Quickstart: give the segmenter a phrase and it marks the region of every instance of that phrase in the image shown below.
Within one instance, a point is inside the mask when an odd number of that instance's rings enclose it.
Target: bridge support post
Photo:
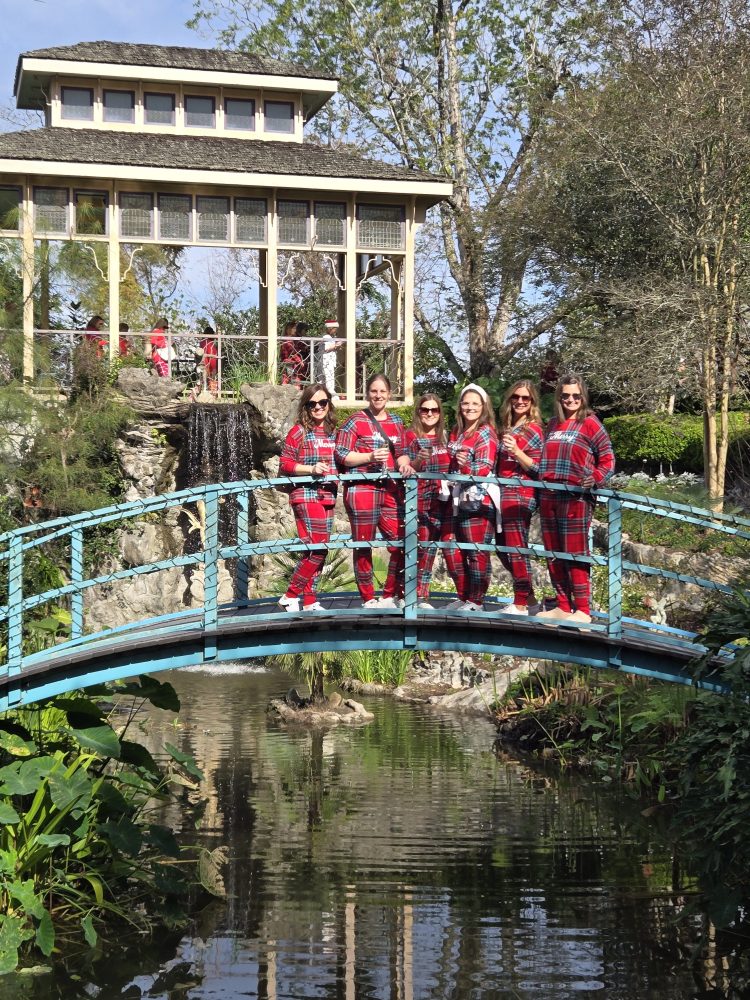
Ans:
[[[404,555],[404,613],[407,623],[404,633],[404,646],[415,647],[417,640],[416,630],[417,608],[417,567],[418,545],[418,505],[417,500],[418,482],[416,478],[408,478],[404,480],[405,494]]]
[[[83,533],[81,529],[74,529],[71,534],[71,583],[78,588],[83,581]],[[71,596],[71,639],[80,638],[83,634],[84,615],[83,610],[83,593],[79,588]]]
[[[614,497],[608,501],[608,619],[607,634],[612,639],[622,639],[622,633],[622,501]],[[610,664],[615,667],[621,665],[619,646],[610,651]]]
[[[10,540],[9,551],[8,584],[8,639],[7,672],[9,678],[18,677],[21,672],[23,649],[23,541],[22,535],[13,535]],[[20,691],[17,685],[10,685],[8,691],[8,704],[12,705],[20,702]]]
[[[204,660],[214,660],[217,654],[216,631],[218,624],[218,560],[219,538],[219,493],[215,490],[211,490],[206,493],[205,508],[206,525],[205,530],[204,563],[204,599],[203,618],[204,640]]]
[[[237,496],[237,545],[242,546],[249,544],[249,493],[242,493]],[[247,602],[248,598],[249,570],[249,559],[245,556],[238,556],[235,575],[235,599],[240,602]]]

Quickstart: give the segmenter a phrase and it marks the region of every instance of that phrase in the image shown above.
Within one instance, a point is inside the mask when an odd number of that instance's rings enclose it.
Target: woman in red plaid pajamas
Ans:
[[[319,383],[305,388],[300,398],[297,422],[287,434],[281,455],[279,471],[281,475],[298,476],[327,476],[334,471],[333,458],[335,443],[335,412],[328,390]],[[329,480],[316,483],[294,487],[289,497],[300,539],[309,543],[328,543],[331,534],[337,490],[337,485]],[[325,610],[315,595],[315,585],[325,563],[326,550],[303,552],[285,594],[279,599],[279,606],[289,612]]]
[[[470,384],[460,393],[456,427],[451,433],[448,447],[451,455],[450,472],[482,477],[494,476],[498,444],[491,403],[486,392],[480,385]],[[489,551],[445,549],[446,565],[456,585],[457,597],[447,608],[458,610],[481,611],[491,575],[491,560]],[[496,532],[496,509],[493,500],[485,488],[477,485],[470,488],[480,502],[480,509],[474,512],[462,511],[460,497],[454,497],[451,529],[449,536],[460,542],[489,545],[494,543]],[[470,487],[462,484],[458,493],[463,495]]]
[[[400,418],[386,412],[391,390],[390,382],[383,374],[375,374],[367,383],[368,409],[353,414],[341,427],[337,436],[335,453],[338,464],[345,471],[357,469],[363,472],[374,473],[394,471],[409,475],[413,474],[406,446],[405,430]],[[345,506],[350,519],[353,541],[373,542],[377,527],[388,542],[403,538],[403,491],[399,482],[384,478],[349,484],[345,494]],[[401,548],[389,546],[390,559],[382,597],[376,600],[373,583],[372,549],[368,546],[354,549],[354,574],[364,607],[396,607],[403,596],[404,555]]]
[[[419,607],[430,609],[429,593],[433,567],[437,550],[434,543],[447,540],[449,536],[451,507],[440,492],[440,480],[420,480],[418,487],[418,540],[420,544],[417,561],[417,595]],[[447,447],[442,404],[436,395],[428,393],[420,397],[416,405],[411,429],[407,433],[407,444],[413,468],[419,472],[426,472],[444,475],[449,472],[450,458]]]
[[[540,460],[544,435],[539,408],[539,399],[536,387],[529,380],[519,380],[507,390],[500,412],[500,423],[504,430],[498,454],[497,475],[503,478],[529,478],[531,468]],[[532,514],[536,508],[536,491],[530,487],[501,486],[501,514],[502,530],[498,537],[498,545],[516,548],[528,548],[529,528]],[[534,593],[529,556],[511,552],[500,552],[498,557],[513,578],[514,602],[503,610],[504,614],[524,615],[535,614],[539,609]]]
[[[539,463],[531,470],[544,482],[565,483],[591,490],[608,482],[614,471],[614,456],[610,439],[602,424],[590,409],[588,392],[585,382],[574,373],[560,377],[555,392],[555,415],[549,423]],[[586,556],[590,554],[589,533],[594,503],[592,495],[567,494],[563,491],[540,491],[540,516],[544,548],[550,551]],[[585,624],[591,621],[591,593],[590,564],[551,557],[548,561],[549,573],[557,597],[557,607],[539,614],[540,618],[569,621]]]

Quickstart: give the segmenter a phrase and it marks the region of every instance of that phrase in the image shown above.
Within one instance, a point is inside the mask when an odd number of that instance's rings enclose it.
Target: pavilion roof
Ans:
[[[38,161],[37,172],[44,173],[43,163],[97,164],[101,166],[101,177],[107,178],[107,165],[187,170],[309,176],[325,178],[344,178],[403,181],[448,182],[448,177],[385,162],[368,159],[344,147],[335,148],[310,142],[302,143],[233,138],[151,134],[98,129],[44,127],[40,129],[0,134],[0,171],[6,160]]]
[[[275,60],[241,51],[117,42],[103,40],[86,42],[27,51],[19,56],[16,80],[16,86],[23,58],[59,60],[111,64],[228,72],[322,79],[336,79],[332,74],[283,60]]]

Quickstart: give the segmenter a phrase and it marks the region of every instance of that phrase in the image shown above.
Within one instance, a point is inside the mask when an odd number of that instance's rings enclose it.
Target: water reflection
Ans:
[[[266,719],[266,702],[289,685],[283,675],[244,672],[219,676],[190,671],[172,677],[183,702],[178,740],[204,767],[209,804],[199,836],[209,846],[228,845],[232,857],[225,876],[229,899],[204,909],[187,934],[161,940],[128,955],[94,957],[77,972],[88,985],[80,996],[176,998],[323,998],[413,1000],[420,998],[524,998],[559,1000],[585,993],[625,1000],[709,996],[696,988],[690,963],[691,929],[672,925],[680,877],[668,848],[641,821],[633,803],[582,779],[548,779],[491,753],[493,730],[487,722],[435,715],[417,707],[371,700],[377,721],[364,729],[312,733],[281,728]],[[62,970],[35,986],[33,998],[80,995]],[[155,747],[166,723],[157,712],[144,739]],[[170,818],[178,829],[185,815],[176,809]]]

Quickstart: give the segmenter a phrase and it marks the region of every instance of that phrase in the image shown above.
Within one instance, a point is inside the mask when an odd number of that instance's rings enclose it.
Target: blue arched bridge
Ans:
[[[291,614],[278,610],[278,595],[249,599],[249,584],[258,558],[318,548],[291,537],[252,541],[255,506],[264,492],[289,486],[289,479],[277,478],[208,485],[22,527],[0,536],[0,710],[101,682],[127,678],[141,673],[305,651],[369,649],[451,650],[515,655],[608,668],[684,683],[691,682],[690,661],[702,651],[693,632],[623,615],[623,579],[663,580],[717,594],[732,592],[731,584],[623,559],[623,512],[630,510],[652,518],[694,525],[706,536],[714,532],[743,546],[750,540],[750,520],[653,498],[607,490],[597,492],[602,553],[589,557],[597,570],[600,609],[589,627],[502,614],[507,601],[489,598],[482,613],[446,609],[453,595],[433,595],[434,610],[417,608],[417,479],[405,479],[405,606],[401,609],[363,609],[354,592],[323,594],[324,611]],[[95,632],[87,622],[89,597],[105,588],[115,601],[117,587],[140,576],[163,573],[178,567],[187,576],[202,574],[202,601],[166,614]],[[177,524],[183,518],[184,551],[168,559],[141,565],[120,565],[108,572],[87,568],[101,558],[102,542],[147,523]],[[231,574],[234,599],[219,603],[220,566]],[[338,551],[358,547],[348,534],[339,534],[325,548]],[[62,577],[51,580],[44,567],[65,566]],[[552,554],[533,544],[527,552],[536,559]],[[351,481],[378,477],[352,474],[340,478]],[[230,544],[224,541],[226,522],[231,520]],[[502,485],[519,485],[519,480],[497,480]],[[537,489],[560,488],[525,482]],[[471,481],[469,477],[453,476],[454,482]],[[295,484],[313,481],[310,477],[298,477]],[[174,593],[167,604],[178,606]]]

